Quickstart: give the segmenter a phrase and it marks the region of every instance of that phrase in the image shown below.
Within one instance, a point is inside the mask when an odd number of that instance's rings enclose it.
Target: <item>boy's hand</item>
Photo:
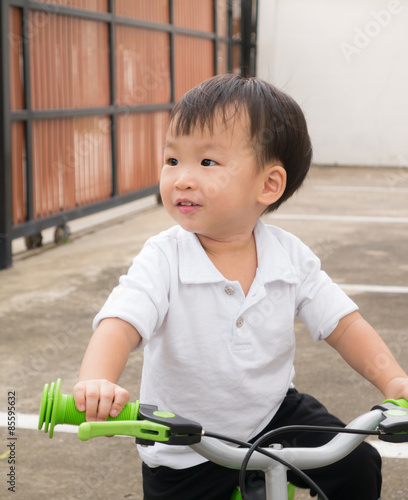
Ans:
[[[408,400],[408,377],[395,377],[389,381],[385,389],[384,394],[387,399],[393,399],[397,400],[400,399],[404,399]]]
[[[74,386],[73,393],[76,407],[78,411],[86,411],[86,421],[102,421],[106,420],[108,416],[117,417],[129,400],[129,392],[108,380],[97,379],[93,380],[80,381]]]

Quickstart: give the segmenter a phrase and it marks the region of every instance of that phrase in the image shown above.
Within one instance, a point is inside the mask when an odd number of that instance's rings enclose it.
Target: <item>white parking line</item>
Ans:
[[[18,429],[31,430],[38,430],[38,426],[39,418],[38,414],[28,414],[17,412],[16,415],[16,423],[17,421],[16,430],[16,436],[18,432]],[[55,431],[63,432],[68,433],[78,433],[78,426],[63,425],[59,425],[55,427]],[[0,427],[7,427],[7,416],[8,416],[6,412],[0,412]]]
[[[404,224],[408,224],[408,217],[379,216],[356,216],[334,215],[301,214],[282,214],[274,213],[264,217],[268,220],[297,220],[320,221],[338,222],[361,223],[383,223]]]
[[[408,459],[408,443],[389,443],[378,440],[369,439],[369,442],[378,450],[382,457],[391,458]],[[18,433],[18,429],[33,430],[38,430],[38,414],[32,414],[16,413],[17,425],[16,434]],[[78,432],[78,426],[62,425],[56,425],[54,432],[74,433]],[[7,427],[7,412],[0,412],[0,427]]]
[[[408,459],[408,443],[391,443],[382,441],[378,439],[374,440],[371,439],[367,441],[377,449],[380,454],[383,458],[389,458]]]

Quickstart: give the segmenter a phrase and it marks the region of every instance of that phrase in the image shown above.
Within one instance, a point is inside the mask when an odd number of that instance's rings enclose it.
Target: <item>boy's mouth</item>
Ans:
[[[176,203],[176,207],[177,207],[180,214],[187,215],[194,213],[200,206],[200,205],[188,200],[177,200]]]

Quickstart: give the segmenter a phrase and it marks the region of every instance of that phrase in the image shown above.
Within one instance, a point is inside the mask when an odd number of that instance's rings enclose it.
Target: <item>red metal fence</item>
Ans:
[[[10,123],[3,140],[7,151],[7,131],[10,139],[9,163],[11,176],[3,172],[4,183],[11,186],[12,212],[11,221],[1,223],[12,232],[4,240],[29,235],[73,218],[157,191],[163,138],[169,111],[173,105],[188,89],[214,74],[240,70],[240,52],[241,0],[6,0],[2,0],[2,29],[8,25],[8,36],[2,47],[2,67],[9,77],[9,109],[4,101],[3,125]],[[10,256],[0,260],[0,268],[10,265]],[[4,185],[3,201],[9,196]],[[7,95],[7,84],[3,89],[3,96]]]

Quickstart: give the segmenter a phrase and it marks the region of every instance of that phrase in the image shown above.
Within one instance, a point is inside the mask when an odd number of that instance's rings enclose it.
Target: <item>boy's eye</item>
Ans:
[[[218,164],[214,161],[209,159],[203,159],[201,163],[202,166],[212,166]]]
[[[178,160],[174,158],[169,158],[166,160],[166,164],[170,165],[171,166],[177,166],[178,164]]]

